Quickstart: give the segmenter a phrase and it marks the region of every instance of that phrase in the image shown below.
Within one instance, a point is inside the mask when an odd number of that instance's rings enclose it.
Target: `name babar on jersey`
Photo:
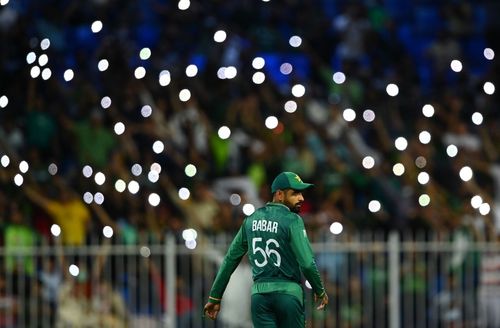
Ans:
[[[278,222],[270,220],[262,219],[258,220],[256,220],[252,221],[252,231],[257,231],[268,232],[277,233],[278,231]]]

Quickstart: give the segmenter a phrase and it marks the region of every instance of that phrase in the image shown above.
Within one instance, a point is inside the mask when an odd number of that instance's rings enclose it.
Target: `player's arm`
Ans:
[[[302,219],[299,217],[291,224],[290,229],[291,248],[295,255],[298,263],[301,268],[302,272],[311,285],[317,299],[320,299],[322,302],[318,308],[322,309],[328,302],[325,289],[321,280],[321,278],[314,259],[313,254],[306,232]]]
[[[220,303],[224,292],[231,276],[234,271],[239,264],[242,258],[246,253],[248,248],[246,238],[244,223],[243,223],[228,249],[221,266],[214,281],[210,292],[208,301],[204,308],[204,312],[212,319],[216,318],[220,308]]]

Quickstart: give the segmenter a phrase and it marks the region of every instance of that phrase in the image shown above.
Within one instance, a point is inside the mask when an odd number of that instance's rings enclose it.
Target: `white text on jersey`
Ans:
[[[278,222],[262,219],[260,220],[256,220],[252,222],[252,231],[257,231],[270,232],[277,233],[278,227]]]

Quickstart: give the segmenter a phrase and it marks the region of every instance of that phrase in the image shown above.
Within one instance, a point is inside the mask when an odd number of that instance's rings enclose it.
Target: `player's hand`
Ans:
[[[329,301],[328,298],[328,294],[327,296],[326,291],[321,298],[319,296],[315,294],[314,297],[315,303],[316,303],[319,305],[315,308],[318,310],[324,310]]]
[[[220,304],[217,304],[209,302],[204,306],[204,314],[208,316],[210,319],[215,320],[220,310]]]

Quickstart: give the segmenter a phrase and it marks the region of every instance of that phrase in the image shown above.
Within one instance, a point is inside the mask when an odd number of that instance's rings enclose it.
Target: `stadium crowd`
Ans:
[[[494,1],[357,1],[193,1],[186,10],[179,10],[180,2],[164,0],[131,1],[103,0],[63,2],[59,1],[12,1],[0,7],[0,148],[0,239],[5,247],[36,245],[40,239],[52,240],[52,223],[61,226],[63,245],[86,245],[108,225],[114,229],[113,244],[160,243],[168,231],[180,237],[188,227],[206,235],[235,231],[244,217],[242,206],[249,203],[257,207],[270,199],[270,181],[279,171],[293,171],[315,186],[307,194],[302,213],[312,241],[325,239],[333,222],[341,222],[344,231],[447,231],[465,228],[481,238],[494,238],[500,229],[500,132],[497,93],[487,91],[485,82],[498,83],[500,65],[491,53],[498,49],[498,25],[487,16],[499,8]],[[139,182],[139,192],[116,191],[116,180]],[[476,194],[491,208],[482,214],[470,202]],[[459,176],[464,165],[473,169],[473,179],[464,182]],[[51,77],[33,76],[35,67],[51,69]],[[237,69],[236,77],[221,76],[221,67]],[[231,136],[224,140],[218,133],[222,125],[231,128]],[[303,96],[292,95],[292,86],[299,84],[306,88]],[[394,145],[399,136],[407,139],[407,147],[399,151]],[[269,129],[264,125],[269,115],[278,118],[277,126]],[[158,206],[151,206],[148,196],[153,192],[161,196]],[[180,199],[178,190],[186,186],[191,192],[189,199]],[[214,34],[221,29],[228,35],[223,42],[214,41]],[[396,83],[400,93],[390,96],[385,88]],[[194,177],[184,174],[188,163],[197,167]],[[103,29],[93,33],[91,24],[102,20]],[[404,164],[404,173],[396,176],[393,165]],[[368,208],[371,200],[380,201],[380,211]],[[258,70],[267,76],[262,83],[254,82]],[[346,119],[346,108],[354,109],[356,119]],[[419,204],[421,194],[429,195],[429,205]],[[449,64],[460,59],[461,69],[454,71]],[[423,183],[417,177],[424,171],[431,178]],[[265,59],[264,68],[256,67],[256,57]],[[34,263],[26,262],[25,272],[35,271]],[[105,176],[104,184],[96,183],[97,172]],[[423,142],[421,131],[430,132],[431,139]],[[447,153],[449,144],[457,146],[457,154]],[[432,113],[422,111],[425,104],[432,104]],[[483,121],[473,121],[473,113],[480,113]],[[86,191],[95,197],[88,202],[83,198]],[[67,79],[66,69],[72,69],[75,77]],[[137,67],[145,68],[145,77],[138,75]],[[293,35],[301,37],[300,44],[291,42]],[[149,171],[159,173],[156,179],[149,179]],[[123,123],[124,131],[117,132],[117,123]],[[195,73],[186,69],[192,64],[197,66]],[[30,62],[28,54],[35,53],[36,61]],[[46,37],[51,46],[42,46]],[[41,63],[44,54],[49,63]]]

